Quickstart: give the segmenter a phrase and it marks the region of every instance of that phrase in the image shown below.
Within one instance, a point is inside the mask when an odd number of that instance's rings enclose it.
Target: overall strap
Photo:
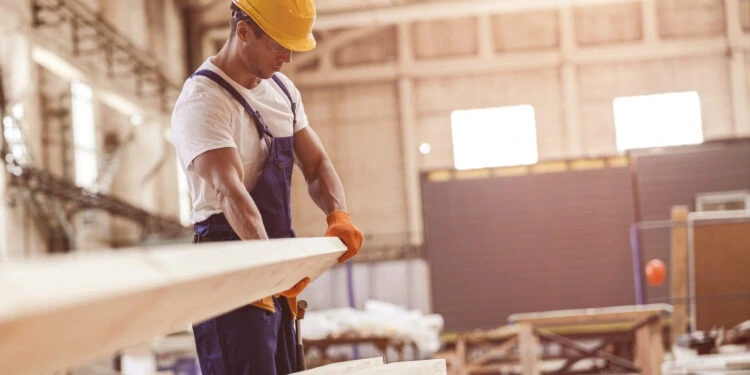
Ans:
[[[283,82],[277,75],[273,75],[272,77],[273,79],[276,83],[282,90],[289,99],[291,103],[291,108],[293,116],[293,126],[296,126],[296,104],[292,98],[292,97],[286,86],[285,86]]]
[[[268,127],[261,117],[259,112],[255,111],[236,89],[228,82],[215,72],[208,70],[199,70],[191,76],[203,76],[208,78],[215,82],[228,92],[240,103],[247,113],[251,115],[255,121],[259,135],[262,139],[264,135],[272,136]]]

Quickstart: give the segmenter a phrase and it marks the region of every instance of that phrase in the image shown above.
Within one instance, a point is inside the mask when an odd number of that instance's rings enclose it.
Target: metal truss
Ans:
[[[162,111],[166,112],[170,110],[173,96],[181,89],[170,80],[161,68],[161,64],[150,54],[136,46],[99,15],[76,0],[32,0],[33,27],[38,28],[46,27],[53,28],[66,26],[70,27],[72,41],[72,51],[75,56],[90,56],[97,55],[103,57],[107,76],[112,79],[133,77],[136,93],[140,97],[151,99],[158,98]]]
[[[162,238],[175,238],[189,235],[189,229],[182,226],[178,220],[171,218],[153,214],[114,197],[94,192],[78,186],[66,179],[54,176],[46,171],[30,166],[10,168],[10,186],[23,188],[33,198],[37,200],[53,198],[58,200],[65,212],[69,216],[78,211],[89,209],[98,209],[103,210],[113,215],[129,219],[141,225],[143,231],[142,237],[156,235]]]
[[[90,209],[101,209],[113,215],[128,219],[140,225],[142,239],[150,238],[160,240],[168,239],[183,240],[191,235],[191,231],[175,219],[150,213],[114,197],[87,190],[76,185],[70,180],[52,175],[48,172],[32,166],[33,161],[26,147],[18,121],[6,111],[8,106],[4,95],[3,72],[1,68],[0,71],[0,153],[5,167],[0,173],[6,173],[9,188],[15,188],[15,194],[10,195],[12,201],[14,196],[19,197],[31,216],[42,231],[46,239],[48,252],[67,252],[75,248],[73,232],[69,219],[78,211]]]

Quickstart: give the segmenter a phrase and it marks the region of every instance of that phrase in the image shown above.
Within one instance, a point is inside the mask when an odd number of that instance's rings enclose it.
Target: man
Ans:
[[[314,0],[232,0],[231,35],[218,54],[206,60],[186,82],[176,103],[172,119],[173,140],[181,167],[185,170],[193,205],[192,220],[195,224],[195,242],[295,237],[290,212],[290,193],[292,169],[295,159],[306,180],[311,197],[327,216],[328,228],[325,236],[338,236],[348,248],[338,261],[343,262],[357,254],[362,244],[362,234],[352,223],[347,213],[343,186],[317,135],[309,126],[299,92],[289,79],[279,72],[283,64],[291,62],[292,52],[313,50],[316,43],[311,31],[315,16]],[[271,296],[194,326],[196,345],[203,375],[284,374],[296,371],[295,335],[293,321],[296,310],[296,296],[310,283],[308,277],[278,296]]]

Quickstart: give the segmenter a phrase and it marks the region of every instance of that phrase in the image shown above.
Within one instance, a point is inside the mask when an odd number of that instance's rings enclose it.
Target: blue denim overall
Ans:
[[[284,297],[273,297],[275,313],[253,306],[247,305],[193,326],[197,351],[203,375],[281,375],[296,371],[296,336],[292,314]],[[208,70],[200,70],[193,74],[209,78],[231,94],[253,118],[260,137],[269,142],[269,155],[259,179],[250,193],[262,216],[262,220],[269,238],[281,238],[296,237],[291,225],[290,198],[291,179],[294,160],[293,147],[293,136],[274,138],[262,118],[232,86],[216,73]],[[195,242],[240,240],[223,214],[216,214],[195,225]],[[296,106],[288,90],[277,76],[272,77],[290,100],[294,119],[292,126],[296,123]]]

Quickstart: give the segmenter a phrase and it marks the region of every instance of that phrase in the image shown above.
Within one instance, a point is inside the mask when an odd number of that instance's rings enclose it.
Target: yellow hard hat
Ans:
[[[234,4],[250,16],[266,34],[281,45],[292,51],[298,52],[309,51],[315,48],[316,42],[312,33],[312,29],[316,14],[314,0],[232,0]]]

